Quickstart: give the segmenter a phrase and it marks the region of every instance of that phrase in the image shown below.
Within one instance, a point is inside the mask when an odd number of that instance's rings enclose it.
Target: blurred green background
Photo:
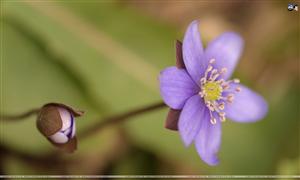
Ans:
[[[105,1],[8,1],[1,1],[1,110],[1,114],[18,114],[30,109],[39,107],[48,102],[61,102],[86,111],[85,115],[77,120],[77,132],[81,132],[97,123],[96,119],[112,115],[161,101],[157,78],[160,70],[173,65],[175,61],[174,43],[176,39],[182,40],[186,26],[194,19],[199,19],[201,24],[201,32],[204,44],[225,31],[235,31],[240,33],[245,40],[245,50],[234,75],[240,78],[242,82],[264,96],[269,104],[269,113],[265,119],[257,123],[243,124],[228,121],[223,124],[223,133],[221,149],[219,154],[221,162],[217,167],[211,167],[202,162],[193,147],[185,148],[178,134],[163,127],[167,112],[166,108],[135,117],[121,124],[105,128],[88,138],[80,139],[78,150],[72,155],[57,153],[55,148],[36,130],[34,116],[18,122],[1,122],[1,147],[6,147],[12,152],[0,151],[0,174],[15,174],[19,175],[30,174],[120,174],[124,175],[135,174],[188,174],[263,175],[291,175],[300,174],[299,132],[299,12],[287,10],[288,1],[265,1],[253,3],[242,3],[238,1]],[[61,165],[45,161],[41,164],[25,159],[26,155],[41,157],[55,152],[57,157],[71,163]]]

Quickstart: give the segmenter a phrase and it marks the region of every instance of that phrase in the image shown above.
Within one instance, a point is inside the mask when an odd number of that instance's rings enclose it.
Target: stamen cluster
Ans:
[[[226,81],[222,78],[220,77],[227,72],[227,68],[223,68],[219,70],[213,67],[213,63],[214,64],[216,60],[215,59],[211,59],[207,68],[205,72],[204,77],[200,79],[201,89],[199,93],[199,95],[203,98],[206,105],[209,111],[210,117],[210,121],[213,125],[217,123],[217,117],[222,122],[226,121],[226,113],[224,112],[226,103],[232,103],[234,99],[234,94],[241,91],[241,87],[237,87],[234,89],[230,88],[230,85],[234,83],[239,84],[240,83],[239,79],[234,79]]]

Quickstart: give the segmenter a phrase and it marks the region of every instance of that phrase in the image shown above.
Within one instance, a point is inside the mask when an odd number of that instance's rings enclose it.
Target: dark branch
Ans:
[[[42,155],[37,155],[20,151],[16,149],[11,148],[0,143],[0,154],[7,156],[11,156],[16,157],[21,160],[30,164],[42,167],[52,167],[57,166],[62,167],[69,163],[73,163],[66,160],[61,159],[61,154],[57,151],[52,152]],[[92,126],[86,129],[81,133],[79,134],[78,138],[85,138],[90,136],[107,126],[123,122],[130,118],[162,108],[167,107],[163,102],[159,102],[144,107],[109,117],[103,119],[99,119],[99,123]],[[39,112],[39,109],[34,109],[20,115],[8,116],[1,116],[1,120],[19,120],[30,116]]]
[[[130,118],[140,115],[144,113],[150,112],[164,107],[168,107],[162,102],[160,102],[151,105],[134,110],[117,115],[109,117],[103,119],[99,119],[99,123],[92,126],[88,128],[77,136],[80,138],[84,138],[89,136],[100,130],[105,127],[111,125],[121,122],[122,122]]]
[[[38,113],[40,109],[33,109],[31,110],[30,110],[24,113],[16,115],[5,115],[1,114],[0,119],[0,120],[13,121],[21,120],[30,116]]]

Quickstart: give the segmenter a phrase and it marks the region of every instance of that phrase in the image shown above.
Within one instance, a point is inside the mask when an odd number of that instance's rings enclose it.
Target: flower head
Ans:
[[[72,152],[76,149],[77,141],[75,135],[76,128],[75,127],[75,116],[80,116],[84,113],[81,111],[76,111],[70,107],[63,104],[55,103],[50,103],[43,106],[40,111],[37,120],[37,126],[40,132],[54,145],[58,147],[67,152]]]
[[[204,51],[200,36],[198,21],[193,21],[188,27],[182,45],[182,57],[178,50],[181,44],[177,42],[177,67],[170,67],[161,72],[159,79],[161,95],[164,101],[171,109],[168,116],[168,123],[173,125],[177,118],[179,120],[177,126],[182,139],[185,145],[188,146],[194,142],[195,146],[200,157],[209,165],[216,165],[220,162],[217,156],[221,141],[221,122],[225,121],[227,117],[233,121],[242,122],[253,122],[262,119],[265,115],[268,109],[267,104],[261,96],[242,85],[238,79],[228,79],[230,78],[241,55],[243,48],[243,40],[238,34],[231,32],[224,33],[208,44]]]

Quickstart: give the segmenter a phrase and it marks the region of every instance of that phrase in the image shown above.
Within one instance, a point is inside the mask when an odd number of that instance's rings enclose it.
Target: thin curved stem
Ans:
[[[102,119],[99,119],[98,122],[100,123],[95,124],[92,126],[86,129],[81,133],[77,136],[80,138],[85,138],[97,132],[103,128],[107,126],[122,122],[129,119],[130,118],[140,115],[144,113],[150,112],[164,107],[168,107],[162,102],[158,102],[144,107],[127,112],[116,115]]]
[[[163,102],[159,102],[147,106],[123,113],[105,118],[99,119],[99,123],[95,124],[92,126],[86,129],[81,133],[79,134],[79,138],[85,138],[90,136],[107,126],[126,121],[130,118],[146,113],[162,108],[167,107]],[[0,144],[0,154],[10,155],[18,158],[26,162],[32,163],[36,164],[41,165],[45,164],[45,162],[58,165],[58,164],[63,165],[67,163],[63,160],[62,160],[60,155],[56,152],[51,152],[47,154],[39,156],[40,155],[29,154],[18,150],[12,149],[4,145]],[[9,115],[1,116],[1,120],[20,120],[30,116],[39,112],[40,109],[34,109],[19,115]]]
[[[163,102],[159,102],[140,108],[136,109],[123,113],[104,118],[98,120],[99,123],[95,124],[92,126],[86,129],[81,133],[79,134],[79,138],[84,138],[89,136],[100,130],[105,127],[111,125],[121,122],[133,117],[149,112],[165,107],[167,107]],[[0,120],[13,121],[21,120],[30,116],[36,114],[40,111],[40,107],[39,109],[33,109],[22,114],[16,115],[1,115]]]
[[[21,120],[26,118],[32,115],[37,114],[40,110],[40,108],[35,108],[37,109],[33,109],[28,111],[21,114],[15,115],[2,115],[1,113],[0,120],[13,121]]]

